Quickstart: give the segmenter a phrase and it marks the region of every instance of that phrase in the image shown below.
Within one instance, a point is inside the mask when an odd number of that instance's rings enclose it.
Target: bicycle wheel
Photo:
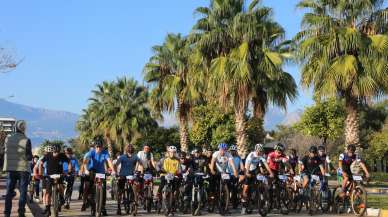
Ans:
[[[351,205],[353,212],[356,216],[362,216],[365,214],[367,207],[367,193],[364,187],[359,185],[357,187],[356,185],[352,192],[350,198]]]
[[[316,214],[317,211],[320,203],[319,202],[319,196],[320,198],[319,192],[316,188],[312,188],[311,190],[310,188],[309,201],[309,214],[312,215]]]
[[[258,192],[257,199],[258,197],[258,211],[261,216],[264,217],[269,213],[270,206],[269,201],[269,194],[268,190],[265,186],[261,186]]]
[[[131,214],[134,216],[138,215],[137,214],[137,209],[138,197],[138,193],[136,185],[135,187],[132,187],[132,191],[131,192],[132,196],[131,207]]]
[[[287,215],[289,212],[289,199],[287,189],[285,187],[281,187],[279,197],[280,195],[279,200],[280,210],[281,214]]]
[[[54,185],[52,190],[52,209],[54,209],[50,212],[52,213],[54,217],[57,217],[58,216],[59,208],[59,193],[56,185]]]
[[[152,206],[153,200],[152,195],[152,191],[151,187],[147,187],[146,191],[145,204],[146,209],[147,213],[151,213]]]
[[[341,188],[342,187],[336,187],[333,192],[332,198],[333,204],[333,213],[335,213],[340,214],[344,212],[344,207],[345,203],[344,202],[344,197],[343,199],[340,195],[342,191]]]
[[[101,184],[97,184],[96,189],[95,201],[96,200],[95,206],[96,204],[95,211],[96,217],[101,217],[102,206],[103,200],[103,195],[102,188]]]
[[[226,214],[229,204],[229,197],[230,193],[227,185],[225,184],[224,183],[221,187],[219,202],[219,210],[221,215],[222,215]]]

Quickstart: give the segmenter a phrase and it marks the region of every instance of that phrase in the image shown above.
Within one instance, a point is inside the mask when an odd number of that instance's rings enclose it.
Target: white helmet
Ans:
[[[255,145],[255,151],[260,151],[261,153],[264,149],[264,145],[260,143],[259,143]]]
[[[238,149],[236,145],[232,145],[229,149],[231,151],[238,151]]]
[[[168,152],[177,152],[177,148],[174,146],[169,146],[168,148]]]

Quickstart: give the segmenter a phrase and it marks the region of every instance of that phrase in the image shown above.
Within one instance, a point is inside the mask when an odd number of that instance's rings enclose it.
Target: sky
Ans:
[[[133,77],[144,85],[142,70],[144,65],[152,54],[151,47],[162,42],[167,33],[179,33],[188,34],[197,18],[193,13],[194,9],[199,6],[205,6],[209,5],[209,0],[150,0],[146,1],[124,0],[36,0],[32,1],[22,0],[2,1],[2,9],[0,15],[0,47],[4,47],[21,61],[20,65],[13,71],[5,74],[0,74],[0,98],[6,99],[11,95],[15,96],[7,100],[36,107],[74,112],[79,114],[86,107],[93,88],[104,80],[114,80],[118,77],[126,76]],[[264,0],[263,5],[272,7],[274,11],[274,17],[286,30],[288,39],[298,32],[302,13],[294,8],[298,0]],[[298,100],[288,105],[288,111],[296,110],[312,103],[311,92],[300,88]],[[298,67],[293,65],[287,65],[286,70],[291,73],[299,86],[300,78]]]

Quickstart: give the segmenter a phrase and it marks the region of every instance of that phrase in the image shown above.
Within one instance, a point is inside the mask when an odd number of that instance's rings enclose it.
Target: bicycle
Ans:
[[[190,209],[190,198],[187,194],[191,193],[189,191],[188,193],[190,186],[190,182],[188,174],[183,174],[181,179],[179,181],[179,189],[178,194],[179,192],[177,199],[178,197],[178,206],[180,210],[183,214],[186,214],[188,209]]]
[[[174,215],[174,208],[175,202],[174,198],[176,194],[174,185],[178,177],[170,173],[169,173],[165,176],[166,182],[166,184],[162,190],[163,194],[162,197],[165,214],[167,216],[170,214]]]
[[[264,217],[269,213],[270,207],[269,201],[269,197],[268,180],[266,176],[259,174],[256,176],[257,184],[257,189],[256,198],[258,209],[259,214],[263,217]]]
[[[221,215],[225,215],[227,213],[229,204],[229,197],[230,193],[229,188],[228,186],[231,178],[229,173],[221,173],[220,177],[218,193],[218,204],[219,212]]]
[[[191,204],[192,210],[192,214],[193,216],[197,216],[201,215],[201,209],[207,199],[207,194],[205,190],[204,181],[208,179],[208,176],[204,176],[206,175],[203,173],[195,173],[193,179],[192,197]]]
[[[73,190],[74,178],[74,176],[67,176],[65,180],[66,185],[65,186],[64,196],[64,201],[66,205],[65,206],[66,210],[67,209],[71,208],[69,207]]]
[[[50,212],[54,217],[58,217],[60,209],[61,209],[60,194],[60,188],[59,188],[61,176],[60,174],[54,174],[49,176],[51,183],[52,181],[51,201],[52,207],[51,205],[52,210]]]
[[[344,197],[341,197],[340,192],[341,194],[341,187],[336,187],[334,195],[334,210],[338,213],[344,212],[349,209],[357,216],[363,216],[367,209],[367,192],[364,186],[363,179],[362,175],[353,175],[351,180],[347,183],[346,190]],[[341,181],[340,177],[338,181]],[[340,209],[342,206],[342,210]]]
[[[271,209],[275,208],[279,210],[281,214],[288,214],[289,212],[289,200],[287,188],[288,174],[283,174],[285,175],[280,175],[276,176],[272,182],[272,184],[270,190],[270,197]]]
[[[145,209],[147,212],[147,213],[151,213],[153,201],[153,177],[151,173],[145,173],[143,179],[144,177],[144,182],[143,197],[144,201]]]
[[[332,195],[331,197],[331,192],[328,185],[328,177],[330,177],[330,173],[329,175],[328,173],[323,176],[322,175],[322,179],[320,183],[321,184],[320,193],[320,207],[323,213],[327,213],[332,205],[332,199],[331,201]]]
[[[137,214],[138,198],[138,190],[139,182],[138,179],[140,178],[134,175],[130,175],[125,177],[127,181],[125,185],[124,193],[123,197],[124,201],[124,206],[127,214],[129,214],[129,213],[134,216],[138,215]]]
[[[103,183],[106,178],[106,175],[101,173],[96,173],[95,176],[95,204],[94,208],[91,209],[91,214],[92,216],[101,217],[102,213],[103,199],[104,195],[103,188]]]
[[[310,215],[311,215],[315,214],[318,210],[320,205],[320,198],[321,194],[320,193],[320,177],[317,175],[313,175],[313,173],[310,177],[310,179],[306,194],[308,195],[308,211]]]

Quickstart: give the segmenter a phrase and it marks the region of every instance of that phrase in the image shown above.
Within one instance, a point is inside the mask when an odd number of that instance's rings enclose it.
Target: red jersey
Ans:
[[[280,166],[282,162],[284,163],[288,161],[288,159],[286,155],[282,154],[278,155],[275,151],[273,152],[272,152],[268,155],[267,160],[269,168],[273,171],[278,171],[280,170]]]

